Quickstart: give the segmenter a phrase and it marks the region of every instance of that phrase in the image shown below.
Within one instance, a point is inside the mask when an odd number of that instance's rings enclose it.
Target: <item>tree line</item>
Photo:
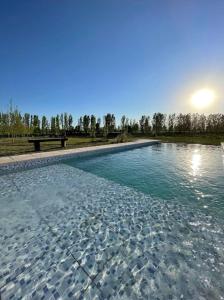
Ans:
[[[12,137],[20,136],[43,135],[84,135],[93,137],[102,135],[107,136],[110,134],[117,132],[125,132],[133,134],[159,135],[164,134],[192,134],[215,133],[224,133],[224,114],[219,113],[206,115],[194,113],[182,114],[183,113],[175,114],[176,113],[171,114],[155,113],[151,116],[147,115],[143,115],[139,120],[130,119],[124,115],[119,122],[117,122],[114,114],[109,113],[104,116],[102,121],[94,115],[85,115],[80,117],[75,124],[72,114],[66,113],[62,113],[48,118],[44,115],[42,116],[34,115],[27,113],[22,114],[17,108],[10,105],[9,111],[5,112],[0,112],[0,135]]]

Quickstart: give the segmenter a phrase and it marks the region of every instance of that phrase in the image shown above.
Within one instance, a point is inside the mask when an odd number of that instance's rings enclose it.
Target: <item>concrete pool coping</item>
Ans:
[[[0,157],[0,166],[2,166],[20,163],[29,161],[33,161],[37,160],[58,158],[58,159],[70,156],[81,154],[85,154],[97,152],[107,152],[107,150],[131,149],[140,147],[144,146],[148,146],[161,143],[159,140],[147,139],[142,139],[132,142],[120,143],[114,144],[110,144],[95,146],[91,146],[79,148],[61,150],[42,152],[33,152],[33,153],[17,155]]]

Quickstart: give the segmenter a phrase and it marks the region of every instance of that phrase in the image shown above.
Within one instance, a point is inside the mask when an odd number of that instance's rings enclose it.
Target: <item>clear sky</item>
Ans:
[[[189,103],[190,94],[204,87],[213,89],[217,95],[216,104],[209,108],[210,112],[224,112],[224,0],[70,0],[0,0],[0,110],[5,109],[11,97],[21,111],[49,115],[67,111],[76,116],[93,113],[100,116],[108,112],[112,112],[119,117],[123,114],[134,117],[159,111],[167,113],[172,112],[189,112],[194,111]]]

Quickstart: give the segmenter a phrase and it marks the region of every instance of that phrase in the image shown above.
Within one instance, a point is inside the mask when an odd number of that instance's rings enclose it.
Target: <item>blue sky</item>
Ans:
[[[224,112],[224,10],[224,0],[218,0],[78,0],[20,0],[0,1],[0,110],[6,108],[10,98],[24,112],[51,115],[65,111],[70,112],[76,117],[93,113],[99,116],[111,111],[118,117],[125,114],[132,118],[157,111],[166,112],[192,111],[189,101],[190,95],[196,90],[206,87],[214,89],[218,96],[217,104],[210,108],[211,112]]]

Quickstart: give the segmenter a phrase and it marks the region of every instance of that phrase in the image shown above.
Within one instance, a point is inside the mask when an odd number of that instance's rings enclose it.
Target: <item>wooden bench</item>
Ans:
[[[35,151],[40,151],[40,143],[42,142],[57,141],[61,141],[61,147],[66,147],[66,141],[69,139],[66,137],[54,137],[52,138],[32,138],[28,139],[29,144],[30,143],[33,143],[34,145],[34,146]]]

